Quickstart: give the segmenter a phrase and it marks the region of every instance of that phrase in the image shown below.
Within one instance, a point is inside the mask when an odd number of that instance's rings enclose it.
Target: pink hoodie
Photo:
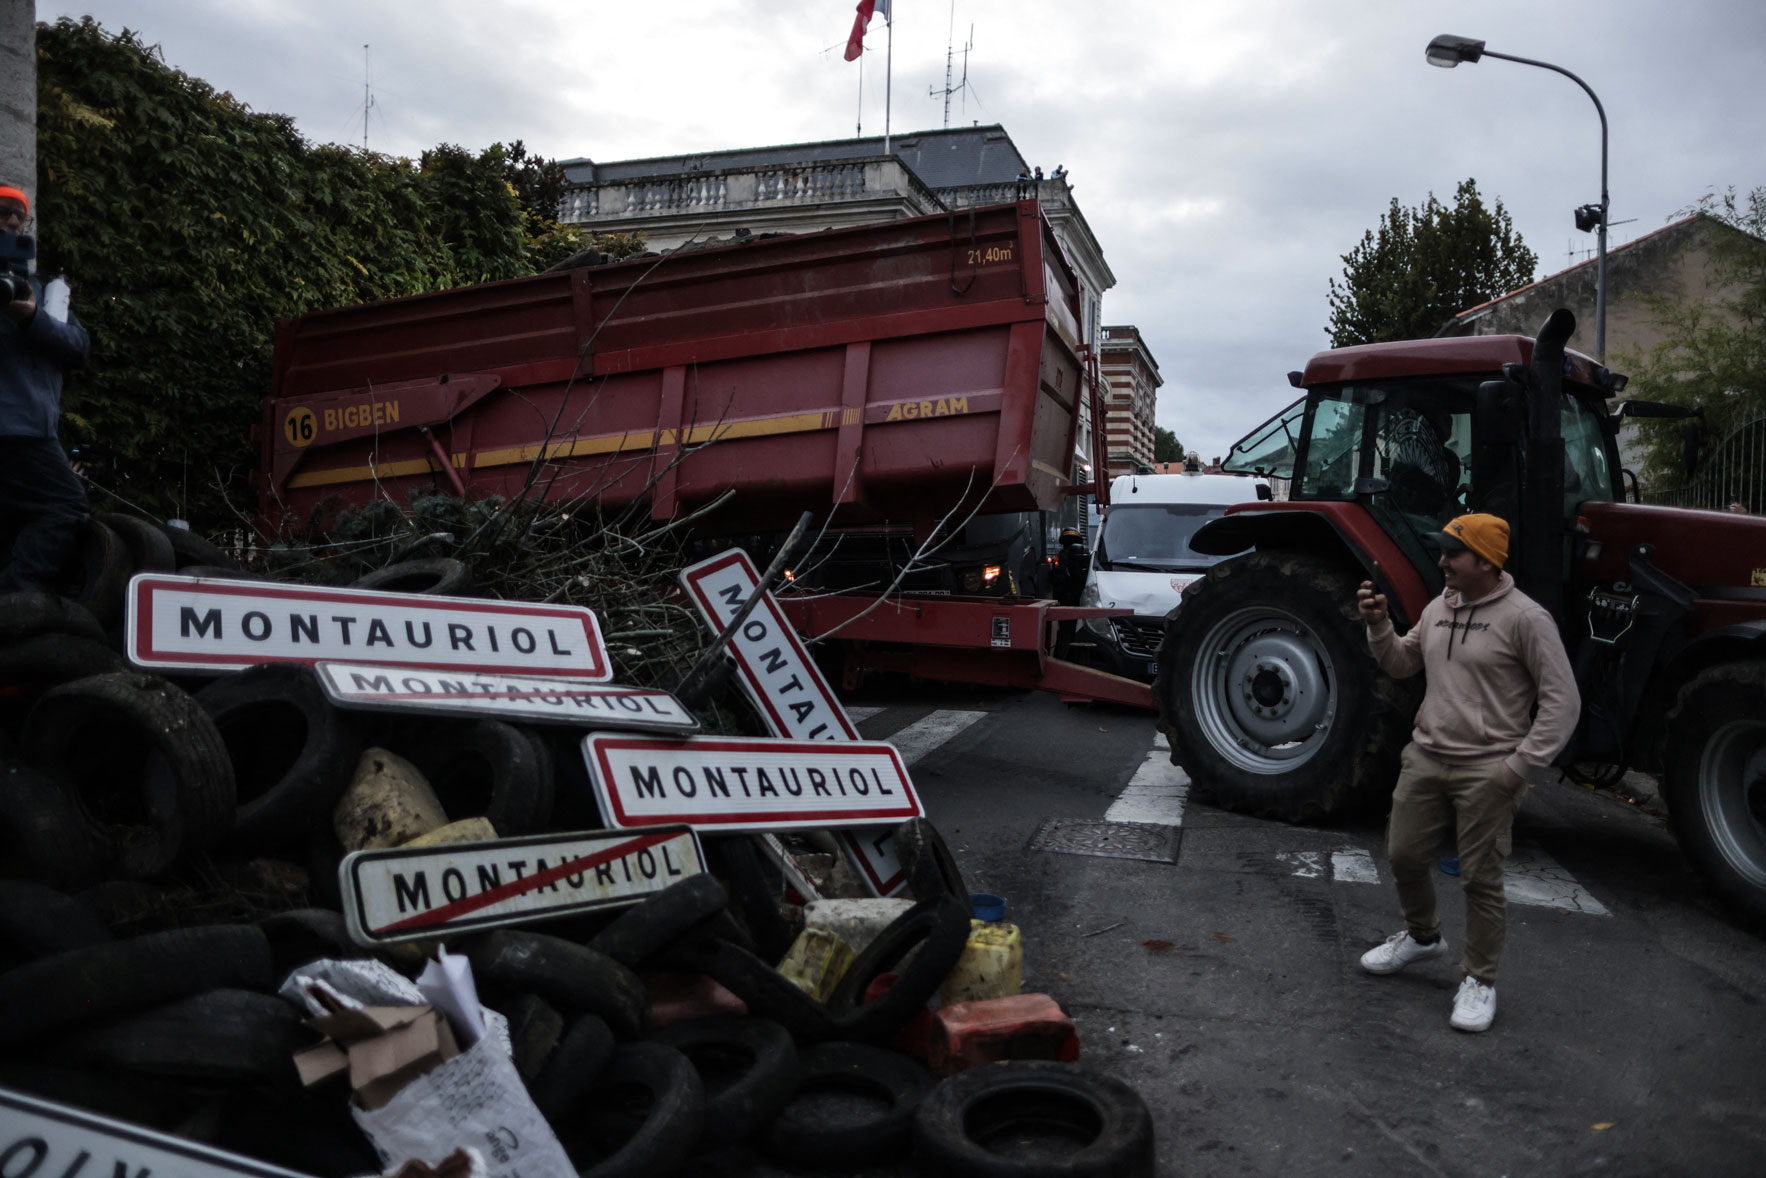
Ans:
[[[1367,629],[1370,647],[1384,671],[1398,679],[1426,670],[1429,683],[1415,722],[1412,739],[1423,751],[1442,762],[1463,764],[1500,758],[1523,779],[1531,768],[1547,765],[1567,745],[1580,715],[1580,700],[1573,673],[1555,624],[1547,610],[1515,589],[1511,575],[1503,573],[1494,592],[1468,603],[1450,588],[1427,604],[1418,623],[1399,639],[1389,619]]]

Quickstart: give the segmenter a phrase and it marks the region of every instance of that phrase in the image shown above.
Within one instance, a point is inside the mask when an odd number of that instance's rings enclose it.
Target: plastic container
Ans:
[[[975,920],[971,922],[969,938],[958,961],[940,985],[941,1002],[946,1005],[1019,995],[1022,988],[1022,936],[1016,925]]]
[[[778,972],[819,1002],[826,1000],[855,959],[854,950],[837,934],[822,928],[806,927],[794,942],[778,967]]]
[[[969,898],[974,919],[982,921],[998,921],[1004,919],[1005,901],[1003,897],[989,893],[970,893]]]

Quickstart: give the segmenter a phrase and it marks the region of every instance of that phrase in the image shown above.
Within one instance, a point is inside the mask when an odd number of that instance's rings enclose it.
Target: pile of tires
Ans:
[[[350,1116],[347,1084],[299,1085],[292,1055],[318,1038],[277,990],[293,970],[318,959],[373,957],[411,977],[428,959],[411,944],[371,952],[351,942],[340,910],[338,808],[366,748],[390,750],[417,766],[450,820],[482,816],[501,837],[602,826],[573,732],[335,710],[308,668],[287,664],[179,680],[131,671],[92,604],[35,593],[0,597],[0,1084],[325,1178],[378,1172],[383,1166]],[[897,833],[915,904],[863,950],[824,1003],[775,969],[795,933],[779,876],[748,835],[704,839],[712,874],[694,876],[626,910],[449,940],[448,948],[469,958],[482,999],[509,1019],[516,1069],[584,1178],[619,1175],[925,1173],[1004,1175],[1152,1174],[1152,1128],[1143,1103],[1125,1086],[1069,1064],[1003,1063],[935,1082],[922,1063],[897,1049],[963,951],[971,924],[958,866],[930,824],[918,819]],[[653,1025],[653,991],[667,978],[714,979],[746,1012]],[[395,570],[389,587],[469,589],[460,569]],[[166,562],[140,531],[128,559]]]

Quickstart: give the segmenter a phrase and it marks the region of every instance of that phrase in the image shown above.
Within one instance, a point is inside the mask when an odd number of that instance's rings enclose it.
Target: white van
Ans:
[[[1147,680],[1155,675],[1166,615],[1178,605],[1183,589],[1222,558],[1193,551],[1188,540],[1206,521],[1222,516],[1229,505],[1270,498],[1268,483],[1243,475],[1187,473],[1119,476],[1111,483],[1110,500],[1096,535],[1081,605],[1131,608],[1134,616],[1086,620],[1075,637],[1072,649],[1109,672]]]

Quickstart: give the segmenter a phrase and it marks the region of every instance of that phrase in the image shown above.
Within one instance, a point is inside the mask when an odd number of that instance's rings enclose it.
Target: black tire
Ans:
[[[531,1085],[542,1071],[550,1056],[558,1045],[565,1028],[565,1021],[560,1012],[536,994],[521,994],[496,1008],[508,1019],[514,1064],[525,1085]]]
[[[774,866],[766,862],[758,846],[756,835],[736,834],[702,839],[708,865],[723,878],[734,911],[740,916],[761,956],[772,962],[781,960],[795,939],[795,932],[780,910],[783,899],[782,877]]]
[[[386,566],[364,575],[352,583],[352,588],[441,596],[460,596],[470,594],[474,585],[469,568],[461,561],[447,556],[404,561]]]
[[[633,969],[639,968],[651,957],[690,930],[727,907],[727,894],[716,878],[707,873],[689,877],[650,896],[627,910],[589,942],[589,947]]]
[[[1354,808],[1370,807],[1390,794],[1418,701],[1421,677],[1397,682],[1381,672],[1371,654],[1355,601],[1357,577],[1313,555],[1258,551],[1217,564],[1185,590],[1180,606],[1168,616],[1154,689],[1160,728],[1170,740],[1173,762],[1185,767],[1198,794],[1226,809],[1292,822],[1310,822]]]
[[[672,1173],[694,1151],[701,1136],[705,1115],[705,1099],[699,1075],[683,1054],[662,1044],[643,1042],[620,1045],[583,1103],[565,1121],[562,1141],[581,1178],[661,1178]]]
[[[942,894],[953,895],[966,902],[969,893],[961,872],[945,841],[930,821],[924,818],[915,818],[904,823],[896,830],[895,839],[899,858],[914,899],[923,901]]]
[[[160,527],[172,548],[179,571],[184,571],[190,566],[207,566],[214,569],[239,570],[239,564],[220,548],[202,536],[187,529],[166,526]]]
[[[291,1056],[311,1040],[303,1031],[301,1013],[279,996],[238,989],[216,989],[84,1029],[57,1040],[56,1050],[70,1061],[146,1075],[224,1083],[267,1081],[289,1088],[299,1085]]]
[[[227,748],[214,724],[189,695],[165,680],[132,672],[89,677],[51,690],[33,708],[26,721],[25,759],[56,779],[96,819],[118,829],[116,868],[130,877],[147,878],[162,872],[185,853],[209,845],[230,831],[237,799]]]
[[[53,1061],[51,1052],[46,1059],[0,1061],[0,1089],[9,1089],[136,1124],[169,1131],[186,1119],[204,1097],[194,1086],[172,1083],[142,1084],[140,1077],[93,1068],[77,1068]],[[378,1173],[377,1167],[371,1166],[353,1172],[357,1174]]]
[[[947,894],[921,901],[890,924],[855,958],[826,1003],[842,1038],[870,1042],[887,1041],[922,1009],[964,952],[972,924],[968,900]],[[898,970],[896,981],[875,1002],[864,1004],[865,991],[880,974]],[[902,965],[910,951],[914,956]]]
[[[121,537],[96,519],[88,518],[80,526],[75,555],[70,570],[72,600],[89,611],[105,627],[113,626],[122,619],[127,584],[134,571],[131,556]]]
[[[40,592],[21,592],[0,595],[0,645],[41,634],[72,634],[101,643],[105,638],[104,629],[86,607],[53,594]]]
[[[57,686],[80,679],[128,670],[128,663],[110,646],[86,637],[66,634],[44,633],[0,646],[0,685],[36,688]]]
[[[114,941],[106,926],[88,909],[67,895],[39,883],[14,880],[0,881],[0,972],[32,961]]]
[[[649,1038],[683,1052],[699,1073],[706,1095],[706,1118],[702,1143],[709,1145],[738,1144],[772,1121],[795,1092],[801,1073],[796,1049],[790,1034],[779,1024],[760,1018],[725,1015],[683,1021],[654,1032]]]
[[[836,1027],[826,1008],[758,956],[744,948],[714,937],[693,937],[676,944],[668,955],[670,963],[710,977],[743,1001],[750,1014],[777,1022],[800,1042],[814,1042],[832,1037]]]
[[[274,579],[256,572],[244,569],[234,564],[215,565],[191,564],[182,566],[177,570],[179,575],[208,579],[255,582],[266,582]]]
[[[537,1108],[550,1124],[559,1127],[570,1110],[582,1101],[605,1067],[615,1048],[615,1038],[605,1021],[594,1015],[581,1015],[573,1022],[555,1047],[538,1075],[529,1085],[529,1092]]]
[[[470,940],[464,948],[476,977],[511,992],[532,992],[563,1009],[597,1014],[622,1039],[634,1037],[642,1030],[648,1011],[648,993],[639,978],[623,965],[589,948],[543,934],[509,930],[498,930]]]
[[[347,787],[359,749],[351,727],[327,699],[313,671],[297,664],[266,664],[219,678],[197,692],[195,700],[213,721],[224,743],[234,772],[238,801],[232,827],[240,846],[302,845],[315,827],[327,821],[334,806]]]
[[[273,975],[284,979],[297,968],[322,959],[360,959],[372,957],[372,953],[356,945],[349,936],[345,919],[339,912],[317,908],[306,908],[277,913],[260,920],[257,926],[264,934],[271,948]]]
[[[583,830],[602,829],[608,825],[601,814],[592,781],[589,776],[581,745],[583,734],[580,730],[563,728],[540,731],[539,736],[548,744],[554,767],[554,796],[552,822],[557,830]]]
[[[910,1140],[916,1112],[932,1086],[931,1076],[918,1063],[892,1051],[860,1043],[829,1042],[807,1049],[800,1058],[801,1077],[792,1098],[759,1138],[762,1148],[770,1156],[794,1164],[857,1166],[874,1164],[904,1152]],[[853,1095],[866,1097],[862,1116],[849,1106]],[[831,1100],[840,1101],[839,1112],[829,1106]]]
[[[914,1125],[914,1151],[917,1173],[934,1178],[1148,1178],[1155,1173],[1154,1129],[1148,1107],[1135,1090],[1123,1081],[1065,1064],[1042,1061],[1013,1061],[962,1072],[943,1081],[921,1105]]]
[[[91,820],[84,810],[53,779],[27,766],[0,763],[0,873],[10,878],[29,880],[71,891],[96,883],[115,856],[115,847],[108,833]]]
[[[316,1178],[353,1178],[382,1172],[386,1168],[349,1112],[351,1101],[341,1098],[338,1089],[327,1084],[310,1089],[285,1090],[256,1086],[231,1092],[219,1117],[213,1142],[217,1147]]]
[[[413,739],[387,745],[408,758],[421,770],[451,821],[479,815],[488,819],[500,837],[513,837],[547,830],[553,804],[552,779],[535,745],[519,728],[492,719],[465,724],[427,725],[412,729]]]
[[[68,1027],[142,1009],[213,989],[236,987],[266,991],[273,985],[270,950],[263,933],[251,925],[216,925],[167,931],[63,953],[0,974],[0,1048],[52,1035]]]
[[[98,514],[94,518],[115,533],[127,547],[135,572],[173,572],[176,568],[176,557],[169,540],[158,525],[137,517],[115,512]]]
[[[1766,925],[1766,661],[1715,666],[1703,671],[1682,688],[1666,722],[1668,736],[1664,766],[1664,791],[1670,821],[1686,856],[1699,875],[1736,915],[1755,926]]]

